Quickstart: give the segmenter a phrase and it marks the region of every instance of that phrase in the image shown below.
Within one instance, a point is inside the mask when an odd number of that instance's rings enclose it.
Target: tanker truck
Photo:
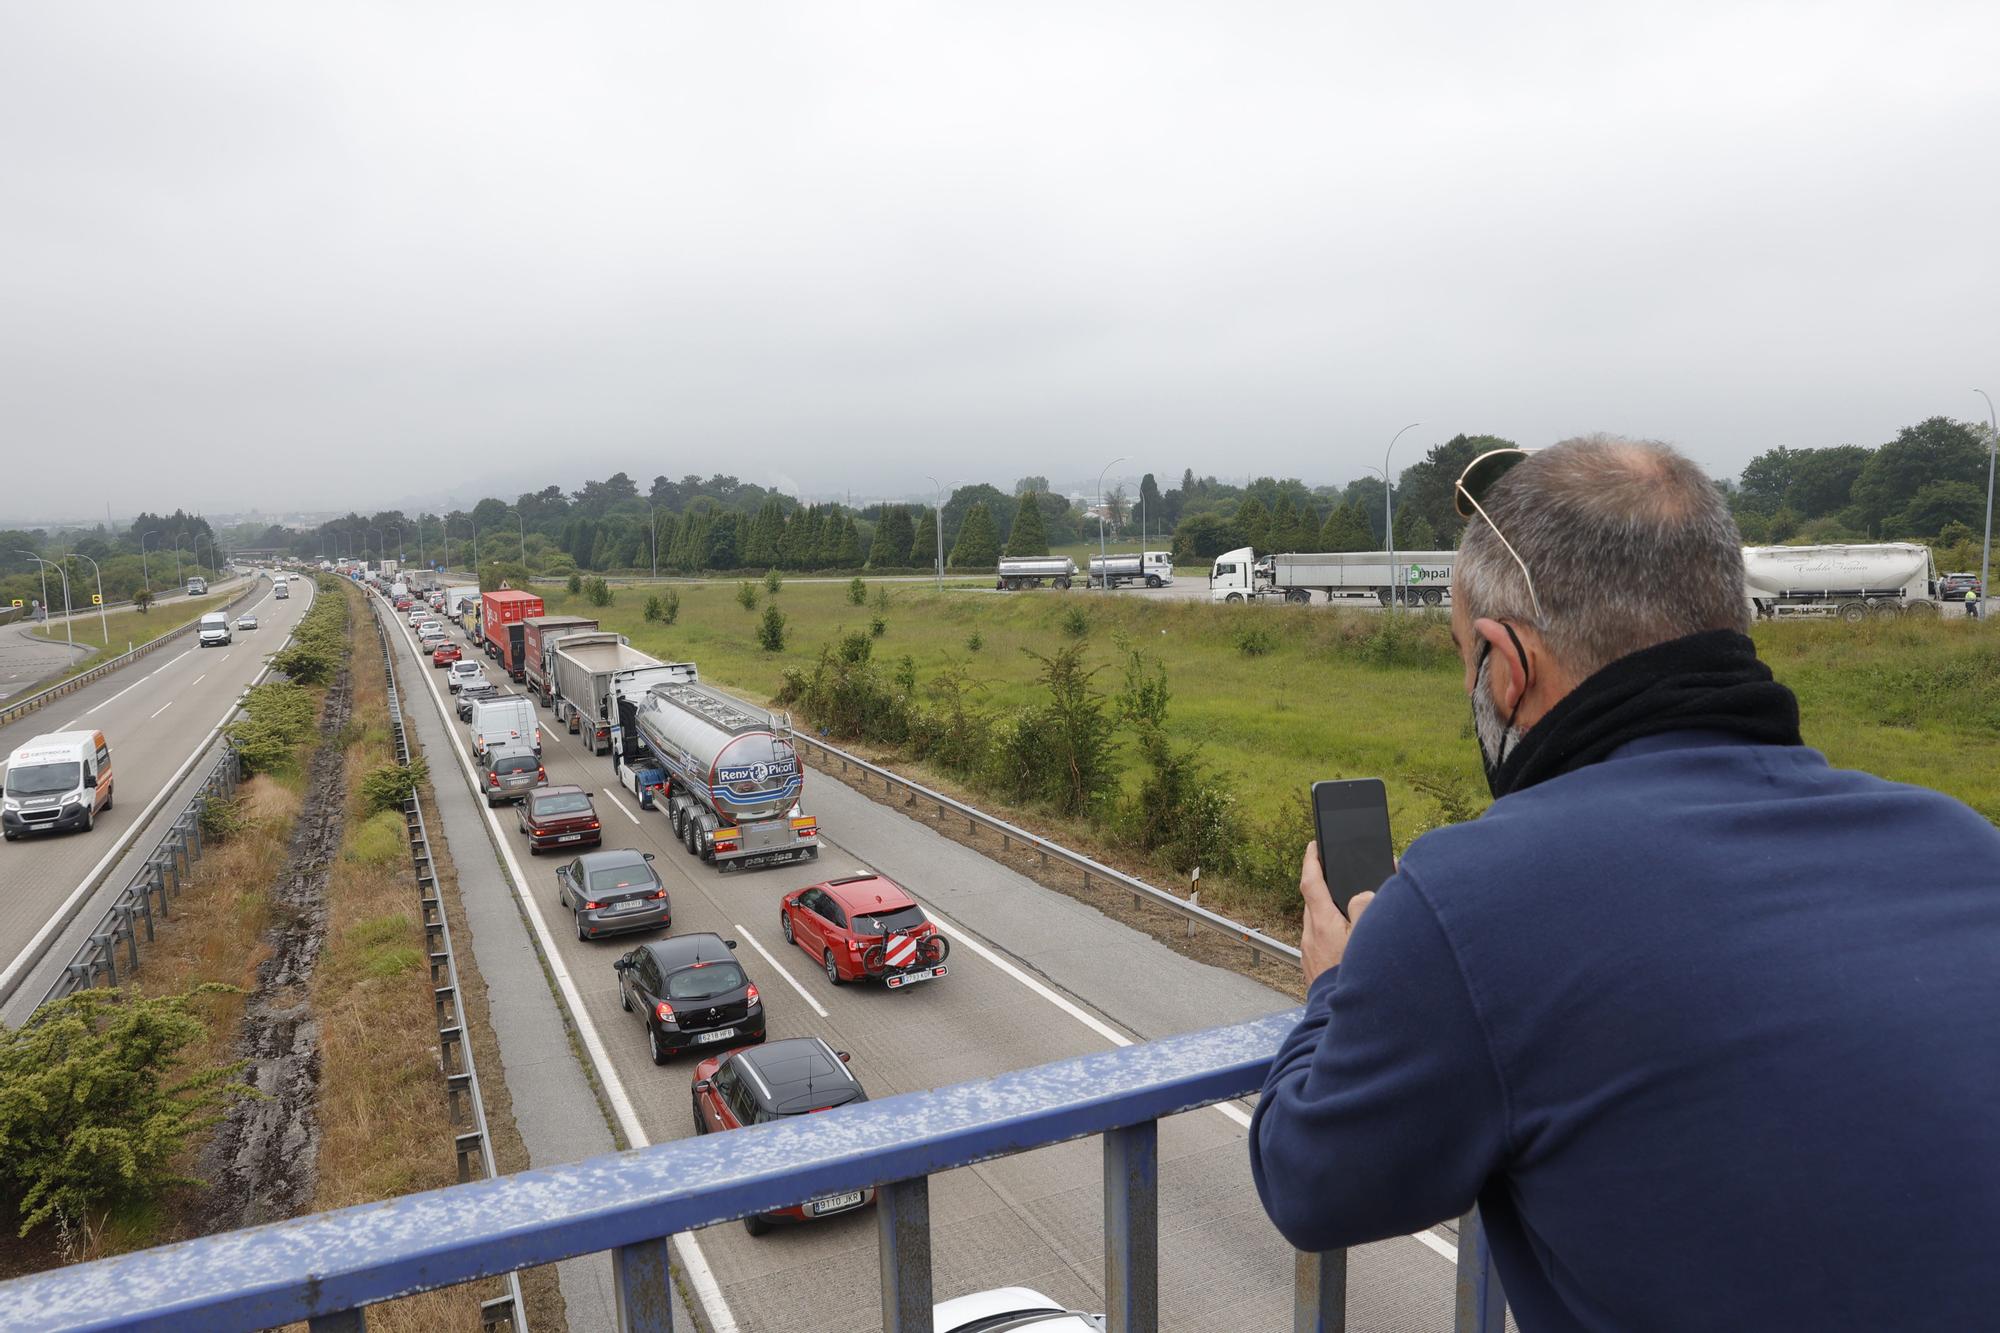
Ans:
[[[998,562],[996,590],[1016,590],[1029,587],[1038,588],[1052,582],[1057,589],[1067,589],[1078,572],[1075,562],[1067,556],[1030,556],[1026,557],[1004,557]]]
[[[607,693],[618,718],[610,733],[618,780],[648,808],[664,810],[676,836],[691,855],[722,867],[746,867],[817,858],[817,819],[802,812],[803,767],[792,745],[790,719],[750,706],[691,679],[640,685],[637,677],[614,677]]]
[[[1158,588],[1173,583],[1171,553],[1163,550],[1090,557],[1088,563],[1087,586],[1119,588],[1131,584],[1142,584],[1150,588]]]
[[[1920,544],[1888,543],[1857,545],[1744,547],[1746,594],[1756,617],[1774,619],[1837,617],[1851,623],[1900,613],[1938,615],[1937,576],[1929,548]]]

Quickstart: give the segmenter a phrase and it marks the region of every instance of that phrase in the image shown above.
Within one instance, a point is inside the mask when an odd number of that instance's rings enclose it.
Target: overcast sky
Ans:
[[[2000,3],[1603,4],[1049,3],[805,3],[7,3],[0,41],[0,517],[373,505],[436,492],[470,496],[598,475],[724,471],[789,490],[899,494],[960,481],[1143,471],[1351,480],[1407,421],[1397,467],[1461,429],[1540,443],[1592,428],[1671,439],[1722,474],[1772,444],[1876,443],[1925,415],[1983,415],[1972,384],[2000,393]]]

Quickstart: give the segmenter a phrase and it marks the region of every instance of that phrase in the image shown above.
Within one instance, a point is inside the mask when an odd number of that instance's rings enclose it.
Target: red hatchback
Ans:
[[[831,984],[879,977],[890,990],[945,976],[949,943],[912,897],[895,882],[881,875],[862,874],[829,881],[787,894],[781,901],[781,928],[786,940],[798,946],[823,967]]]
[[[819,1038],[792,1038],[734,1050],[703,1060],[695,1067],[692,1088],[694,1126],[698,1134],[723,1131],[866,1101],[866,1093],[847,1068],[848,1053],[835,1051]],[[744,1218],[745,1229],[753,1236],[763,1234],[777,1221],[805,1221],[862,1208],[873,1202],[874,1190],[865,1189],[814,1199],[800,1205]]]
[[[447,643],[432,651],[431,659],[434,667],[445,667],[462,659],[462,652],[458,646]]]

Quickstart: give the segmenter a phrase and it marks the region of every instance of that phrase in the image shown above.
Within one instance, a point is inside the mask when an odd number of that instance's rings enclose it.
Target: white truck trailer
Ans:
[[[1089,558],[1087,586],[1095,588],[1107,586],[1114,588],[1138,584],[1154,589],[1173,583],[1172,553],[1164,551],[1145,551],[1094,557]]]
[[[621,783],[637,794],[647,808],[663,808],[683,846],[706,863],[743,867],[817,858],[818,822],[802,811],[803,766],[792,747],[790,719],[741,702],[693,680],[678,683],[655,683],[640,692],[612,683],[620,722],[613,732],[613,755]]]
[[[1938,578],[1929,547],[1909,543],[1852,545],[1745,547],[1746,594],[1757,617],[1775,619],[1837,617],[1852,624],[1869,618],[1902,614],[1936,615],[1939,611]]]
[[[998,562],[996,590],[1017,590],[1030,587],[1039,588],[1051,582],[1057,589],[1068,589],[1078,572],[1075,562],[1067,556],[1036,556],[1032,557],[1004,557]]]
[[[1442,606],[1448,597],[1455,551],[1396,551],[1392,564],[1390,552],[1284,553],[1256,557],[1251,547],[1229,551],[1215,558],[1210,575],[1211,601],[1232,603],[1279,599],[1296,604],[1306,604],[1317,591],[1329,601],[1369,598],[1386,607],[1393,599],[1409,605]]]

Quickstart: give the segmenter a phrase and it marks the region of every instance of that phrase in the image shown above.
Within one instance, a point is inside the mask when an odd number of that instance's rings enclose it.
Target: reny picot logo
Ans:
[[[780,759],[746,764],[725,766],[718,770],[718,780],[726,784],[753,783],[762,783],[775,778],[790,778],[797,770],[796,760]]]

